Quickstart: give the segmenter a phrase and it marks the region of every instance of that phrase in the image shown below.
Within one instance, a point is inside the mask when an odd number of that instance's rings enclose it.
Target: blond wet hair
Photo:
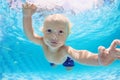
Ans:
[[[68,33],[67,31],[68,35],[69,35],[71,27],[71,23],[67,17],[61,14],[53,14],[51,15],[50,15],[46,17],[44,22],[43,27],[43,29],[45,25],[46,27],[46,23],[53,23],[51,22],[56,23],[65,25],[66,29],[67,27]]]

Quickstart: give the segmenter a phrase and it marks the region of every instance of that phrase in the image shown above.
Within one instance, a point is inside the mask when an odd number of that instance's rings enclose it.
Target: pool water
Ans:
[[[1,0],[0,3],[0,55],[0,80],[120,80],[120,61],[118,60],[117,60],[110,65],[108,66],[93,66],[85,65],[75,62],[75,66],[72,71],[68,71],[61,65],[59,65],[55,67],[51,67],[47,61],[44,56],[44,53],[41,46],[35,44],[29,40],[27,38],[23,31],[22,18],[22,11],[21,6],[22,2],[25,2],[25,0],[12,0],[10,1],[13,1],[12,6],[9,2],[10,0]],[[72,25],[71,33],[68,38],[65,45],[69,45],[76,49],[85,49],[97,54],[98,52],[98,46],[102,45],[106,47],[107,48],[114,39],[120,39],[120,2],[119,0],[115,0],[114,3],[110,4],[104,5],[98,8],[88,9],[90,10],[87,9],[83,11],[79,10],[77,12],[71,13],[75,10],[67,10],[72,12],[70,12],[70,13],[61,9],[57,11],[55,10],[50,12],[48,11],[41,13],[43,12],[37,12],[33,17],[33,25],[35,29],[35,32],[40,35],[44,35],[40,32],[40,26],[42,26],[45,15],[56,13],[60,13],[64,14],[69,18],[72,23],[73,27]],[[117,47],[120,48],[120,46]]]

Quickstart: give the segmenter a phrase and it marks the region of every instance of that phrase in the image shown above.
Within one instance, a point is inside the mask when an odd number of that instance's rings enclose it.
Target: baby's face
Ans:
[[[68,31],[66,26],[65,25],[61,23],[57,23],[53,22],[54,23],[46,23],[43,29],[44,36],[43,37],[44,41],[46,45],[52,48],[58,48],[64,45],[66,39],[68,35],[67,36],[67,31]]]

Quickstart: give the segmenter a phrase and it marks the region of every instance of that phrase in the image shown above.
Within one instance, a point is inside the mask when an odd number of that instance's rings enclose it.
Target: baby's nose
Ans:
[[[57,34],[53,34],[52,37],[53,40],[57,40],[58,39],[58,35]]]

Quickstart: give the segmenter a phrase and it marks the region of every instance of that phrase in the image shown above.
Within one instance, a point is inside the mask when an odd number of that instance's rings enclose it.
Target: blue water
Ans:
[[[75,66],[72,71],[66,71],[64,67],[60,65],[54,68],[50,66],[46,59],[45,59],[42,47],[35,44],[28,40],[23,31],[22,22],[22,9],[19,7],[15,9],[12,9],[5,0],[0,0],[0,52],[0,80],[52,80],[120,80],[120,61],[118,60],[117,60],[110,65],[108,66],[93,66],[78,64],[76,61]],[[120,2],[119,0],[115,0],[115,2],[109,5],[105,5],[97,9],[86,10],[86,11],[75,14],[67,15],[67,16],[71,21],[73,26],[71,32],[71,33],[66,42],[66,45],[69,45],[76,49],[86,49],[94,53],[97,53],[98,47],[98,46],[102,45],[106,47],[107,48],[114,39],[120,39]],[[33,23],[35,30],[35,32],[41,35],[43,34],[37,29],[42,25],[44,18],[39,16],[41,15],[38,13],[36,13],[33,18],[34,19]]]

